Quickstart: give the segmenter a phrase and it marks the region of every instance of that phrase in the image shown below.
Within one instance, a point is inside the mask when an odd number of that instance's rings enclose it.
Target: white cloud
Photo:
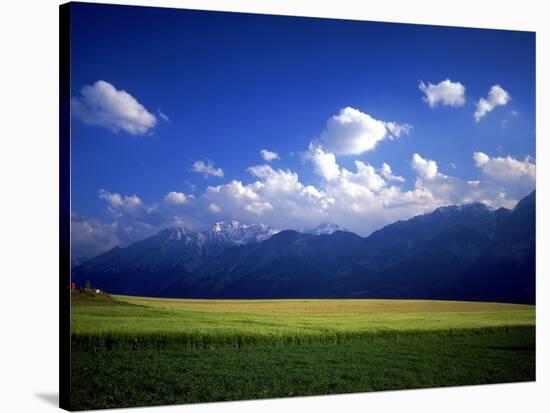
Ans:
[[[525,196],[535,188],[535,171],[536,167],[529,157],[522,162],[511,157],[503,158],[496,157],[492,158],[483,152],[474,152],[473,157],[476,166],[481,169],[483,179],[466,180],[441,174],[437,170],[437,163],[429,169],[423,161],[416,164],[418,176],[415,185],[415,189],[428,191],[432,195],[434,205],[461,204],[475,202],[481,202],[493,208],[503,207],[510,208],[514,206],[518,200]],[[419,155],[418,161],[423,158]]]
[[[438,167],[436,162],[432,160],[422,158],[418,153],[415,153],[411,161],[411,166],[422,178],[430,180],[435,178],[440,175],[441,175],[438,171]]]
[[[273,195],[281,194],[287,192],[292,192],[303,187],[299,181],[298,174],[289,170],[275,169],[268,165],[261,165],[248,168],[248,171],[253,175],[257,177],[262,178],[262,182],[256,182],[246,187],[246,188],[251,190],[255,195],[258,192],[268,192]]]
[[[252,175],[259,178],[266,178],[269,176],[274,174],[274,171],[272,167],[266,164],[262,165],[257,165],[247,168],[247,172],[248,172]]]
[[[202,173],[205,178],[208,178],[209,176],[222,177],[224,176],[224,171],[220,168],[216,168],[213,162],[207,159],[207,162],[201,161],[197,161],[193,163],[192,170],[193,172]]]
[[[390,181],[401,182],[401,183],[405,182],[405,178],[401,177],[403,176],[398,176],[394,175],[392,169],[389,164],[385,163],[384,162],[380,171],[382,175],[386,180]]]
[[[161,223],[163,216],[157,204],[149,205],[145,204],[137,195],[122,195],[118,193],[113,193],[104,189],[98,190],[98,197],[107,203],[107,208],[113,218],[123,229],[126,224],[128,230],[132,227],[131,223],[138,222],[146,229],[151,228]],[[125,238],[131,238],[130,236]],[[120,237],[123,239],[126,237]]]
[[[72,255],[76,258],[91,257],[112,248],[117,245],[124,246],[155,234],[166,225],[167,219],[164,211],[159,210],[157,205],[147,205],[136,195],[123,195],[102,189],[98,193],[98,197],[107,203],[107,213],[103,219],[89,218],[83,217],[76,214],[72,215],[71,235]]]
[[[513,193],[519,196],[523,196],[535,188],[536,178],[536,166],[530,157],[526,157],[523,161],[514,158],[510,156],[504,157],[491,157],[482,152],[474,152],[473,158],[477,167],[480,168],[485,177],[495,182],[505,186]]]
[[[122,205],[123,201],[121,195],[117,193],[111,193],[103,189],[102,189],[100,190],[99,191],[99,198],[104,200],[108,202],[111,207],[116,208]]]
[[[361,161],[354,161],[355,172],[341,167],[339,175],[322,181],[319,187],[301,183],[297,174],[289,170],[274,169],[267,165],[259,165],[248,168],[249,173],[259,180],[247,184],[234,180],[226,184],[208,188],[203,197],[208,201],[220,205],[227,217],[247,222],[265,222],[279,229],[298,228],[314,225],[324,220],[330,219],[364,235],[381,226],[397,219],[406,218],[424,212],[433,206],[430,192],[424,188],[405,191],[390,182],[402,183],[402,178],[394,176],[391,172],[391,167],[387,164],[379,169]]]
[[[373,191],[378,191],[386,186],[386,182],[381,175],[377,173],[374,167],[361,161],[355,161],[356,172],[351,172],[346,169],[342,170],[341,178],[338,184],[345,191],[349,194],[356,195],[362,193],[368,194]]]
[[[340,169],[336,161],[336,158],[334,154],[330,152],[325,152],[321,146],[315,146],[311,143],[309,149],[305,154],[305,158],[309,160],[313,163],[315,173],[321,176],[325,179],[330,181],[337,178],[340,173]]]
[[[165,197],[165,201],[171,204],[175,205],[179,205],[183,204],[187,202],[187,197],[184,193],[171,191]]]
[[[240,220],[246,222],[265,222],[277,228],[298,228],[300,222],[306,223],[315,222],[314,217],[319,217],[329,201],[324,194],[312,185],[305,185],[300,182],[297,174],[289,170],[275,169],[268,165],[258,165],[248,168],[248,172],[257,180],[248,184],[235,180],[223,185],[208,187],[202,197],[207,203],[213,202],[220,206],[226,217]],[[293,226],[288,226],[291,221]],[[263,216],[259,220],[258,215]]]
[[[266,150],[268,149],[264,149],[260,151],[260,153],[261,157],[266,161],[270,162],[274,160],[280,159],[278,153],[272,151]]]
[[[136,99],[124,90],[118,90],[111,84],[103,80],[99,80],[92,85],[86,85],[81,89],[79,97],[73,97],[71,100],[71,106],[72,114],[78,119],[87,124],[101,126],[115,132],[122,130],[132,135],[142,135],[146,133],[156,125],[157,121],[156,117],[147,111],[143,105],[139,103]]]
[[[408,135],[412,129],[413,128],[411,125],[407,124],[400,124],[393,122],[385,122],[385,125],[387,129],[391,136],[398,138],[403,134],[404,135]]]
[[[273,206],[268,202],[253,202],[245,206],[245,210],[257,215],[261,215],[266,212],[269,211],[273,210]]]
[[[338,167],[339,173],[330,174],[317,185],[307,185],[301,182],[297,173],[291,170],[275,169],[267,164],[251,166],[247,170],[253,179],[248,183],[236,179],[217,186],[208,186],[204,192],[196,197],[186,196],[185,214],[165,203],[147,205],[136,195],[123,195],[103,190],[98,194],[106,202],[112,218],[104,221],[82,219],[74,228],[80,251],[88,244],[90,251],[99,251],[102,244],[106,250],[116,244],[123,245],[156,233],[160,228],[172,225],[181,225],[196,229],[206,229],[219,220],[234,219],[247,223],[266,223],[278,229],[297,229],[313,226],[329,219],[361,235],[366,235],[386,224],[427,212],[444,205],[482,202],[492,207],[513,207],[518,200],[532,190],[535,184],[535,164],[529,157],[521,161],[511,157],[493,158],[482,152],[475,152],[473,160],[482,173],[479,179],[466,180],[441,174],[436,161],[414,153],[410,165],[417,173],[413,189],[404,189],[404,178],[395,175],[390,165],[384,162],[379,168],[356,159],[353,170],[338,166],[332,156],[329,163]],[[173,195],[173,199],[183,199],[178,195]],[[321,154],[328,154],[321,148]]]
[[[485,115],[493,110],[497,106],[502,106],[507,104],[511,100],[510,94],[499,85],[498,84],[491,87],[487,99],[482,98],[477,102],[476,106],[476,110],[474,115],[476,122],[479,122]]]
[[[428,83],[428,85],[421,81],[419,85],[419,88],[424,94],[423,100],[432,108],[436,107],[440,105],[446,106],[457,107],[464,105],[465,101],[465,86],[458,82],[454,82],[449,79],[446,79],[437,84]]]
[[[412,126],[404,124],[403,125],[393,122],[385,122],[374,118],[370,115],[351,107],[347,107],[340,110],[339,114],[329,118],[323,131],[320,136],[320,140],[326,151],[339,155],[358,155],[374,149],[378,142],[390,136],[398,137],[402,134],[408,134]]]
[[[123,195],[105,190],[99,190],[99,197],[105,201],[110,214],[106,220],[83,220],[74,229],[79,232],[75,237],[81,245],[89,245],[91,250],[97,251],[101,243],[107,248],[115,243],[122,245],[148,236],[169,225],[181,225],[195,229],[206,229],[219,220],[234,219],[247,223],[266,223],[277,229],[297,229],[314,226],[329,219],[361,235],[366,235],[386,224],[430,211],[442,205],[482,202],[493,207],[510,207],[535,186],[535,164],[529,157],[521,161],[511,158],[493,158],[481,152],[474,153],[474,162],[481,172],[479,179],[466,180],[441,174],[436,161],[414,153],[409,165],[416,173],[413,188],[406,188],[404,178],[395,174],[387,162],[377,167],[356,158],[349,169],[338,164],[335,149],[347,154],[364,151],[373,131],[383,127],[378,136],[397,136],[408,132],[409,128],[402,125],[379,121],[352,108],[345,108],[327,122],[327,127],[318,141],[312,142],[304,156],[315,173],[321,177],[315,185],[303,183],[295,171],[274,168],[268,163],[250,166],[247,171],[250,175],[249,181],[234,179],[216,186],[208,186],[202,194],[190,195],[175,191],[169,192],[159,204],[146,204],[136,195]],[[209,176],[224,177],[224,172],[210,161],[196,161],[193,166],[193,171]],[[332,144],[333,151],[324,145]],[[371,148],[377,144],[371,140]]]
[[[98,192],[99,198],[105,200],[109,204],[111,208],[135,208],[143,205],[140,199],[137,195],[123,196],[118,193],[112,193],[101,188]]]
[[[71,260],[82,260],[87,259],[114,247],[121,243],[116,233],[116,223],[110,222],[106,222],[96,219],[88,219],[72,213],[71,218]]]
[[[221,208],[216,204],[214,203],[210,203],[208,207],[209,210],[214,213],[217,214],[222,212]]]
[[[490,159],[488,155],[482,152],[474,152],[473,157],[474,160],[476,164],[476,166],[480,167],[483,165],[484,165],[488,164]]]
[[[382,226],[398,219],[404,219],[426,211],[433,205],[429,191],[416,189],[407,191],[391,182],[402,183],[401,179],[397,179],[391,172],[391,167],[387,163],[378,169],[369,164],[359,161],[355,161],[355,172],[342,168],[340,175],[337,179],[326,183],[321,193],[332,201],[327,209],[326,214],[333,221],[338,222],[356,232],[365,235]]]

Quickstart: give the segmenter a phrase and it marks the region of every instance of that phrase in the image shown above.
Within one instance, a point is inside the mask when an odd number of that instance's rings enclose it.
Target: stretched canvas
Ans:
[[[100,4],[70,3],[60,7],[60,255],[61,407],[76,410],[287,397],[528,381],[535,381],[535,32],[529,32]]]

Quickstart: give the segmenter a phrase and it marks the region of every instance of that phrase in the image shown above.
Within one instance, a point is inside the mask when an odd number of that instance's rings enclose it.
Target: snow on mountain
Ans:
[[[482,203],[477,202],[469,204],[452,205],[440,207],[430,212],[425,213],[424,215],[436,214],[445,215],[449,215],[456,214],[464,212],[474,214],[484,214],[493,211],[493,209]]]
[[[264,224],[243,224],[237,221],[233,220],[229,221],[216,222],[210,230],[200,231],[194,231],[181,227],[171,227],[160,231],[158,235],[162,239],[164,243],[178,242],[193,243],[203,246],[211,244],[219,244],[221,243],[235,245],[243,245],[252,242],[258,242],[266,240],[278,232],[269,226]]]
[[[226,221],[218,222],[212,227],[211,232],[214,237],[217,237],[236,245],[243,245],[252,242],[258,242],[266,240],[278,232],[269,226],[264,224],[243,224],[237,221],[232,220],[230,221]]]
[[[325,223],[322,223],[316,227],[311,229],[306,230],[303,232],[307,234],[318,235],[329,235],[337,231],[340,231],[349,232],[344,228],[336,224],[328,222],[323,222]]]

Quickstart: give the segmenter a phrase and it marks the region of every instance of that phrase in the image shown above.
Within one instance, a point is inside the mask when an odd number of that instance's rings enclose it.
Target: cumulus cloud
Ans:
[[[248,182],[235,179],[217,186],[208,186],[202,194],[192,197],[174,191],[165,196],[165,201],[171,199],[184,202],[184,207],[173,208],[168,201],[150,205],[144,202],[136,195],[125,195],[105,190],[99,191],[99,197],[105,201],[110,217],[104,220],[80,218],[74,226],[74,237],[82,251],[87,244],[91,252],[129,243],[153,234],[163,227],[175,225],[196,229],[206,229],[219,220],[236,219],[245,223],[266,223],[278,229],[297,229],[313,226],[328,220],[336,222],[361,235],[366,235],[386,224],[427,212],[444,205],[482,202],[492,207],[513,207],[519,199],[535,188],[535,163],[530,157],[520,160],[510,157],[493,157],[481,152],[474,152],[473,163],[480,171],[479,179],[466,180],[440,173],[437,162],[415,152],[409,165],[417,174],[411,189],[404,186],[405,179],[394,174],[388,162],[377,166],[358,160],[348,169],[337,164],[336,159],[320,147],[310,147],[311,156],[320,156],[317,160],[311,158],[312,165],[323,178],[318,185],[303,184],[296,172],[288,169],[276,169],[268,164],[254,165],[246,169],[252,179]],[[324,162],[331,166],[324,169],[314,162]]]
[[[265,212],[273,210],[273,206],[268,202],[253,202],[245,206],[245,210],[254,214],[259,215],[263,215]]]
[[[266,161],[270,162],[274,160],[280,159],[279,154],[275,152],[267,150],[268,149],[264,149],[260,151],[260,156]]]
[[[441,175],[438,171],[438,166],[436,162],[432,160],[422,158],[418,153],[415,153],[411,161],[411,166],[422,178],[430,180],[435,178],[440,175]]]
[[[428,83],[428,85],[421,81],[418,88],[424,93],[423,99],[430,107],[434,108],[440,105],[455,107],[463,106],[465,102],[465,86],[458,82],[454,82],[449,79],[446,79],[437,84]]]
[[[266,164],[262,165],[257,165],[247,168],[247,171],[252,175],[259,178],[266,178],[274,173],[274,171],[272,167]]]
[[[259,165],[248,168],[249,173],[257,180],[248,184],[235,180],[223,185],[208,188],[203,196],[209,201],[220,205],[226,217],[251,222],[264,222],[280,229],[292,228],[296,229],[317,224],[324,220],[332,220],[364,235],[386,223],[423,212],[432,207],[431,195],[427,189],[404,190],[392,183],[402,184],[403,179],[392,174],[389,164],[378,169],[367,163],[356,160],[354,171],[339,167],[339,174],[331,175],[331,179],[324,179],[320,186],[304,185],[294,171],[275,169],[268,165]]]
[[[473,157],[476,167],[480,168],[485,177],[493,181],[509,188],[519,196],[523,196],[534,189],[536,180],[536,165],[529,156],[521,160],[516,159],[510,156],[504,157],[492,157],[482,152],[474,152]]]
[[[429,192],[433,200],[432,204],[437,205],[460,204],[475,202],[481,202],[493,208],[503,207],[512,208],[523,197],[532,191],[535,187],[535,165],[529,156],[522,161],[509,157],[504,158],[498,157],[493,158],[482,152],[474,152],[473,157],[474,163],[481,171],[481,179],[465,180],[455,177],[445,175],[437,171],[437,163],[430,168],[425,165],[430,161],[416,163],[418,176],[415,185],[416,189]],[[417,161],[423,159],[419,154]],[[411,166],[415,166],[414,158]]]
[[[498,84],[491,87],[487,99],[482,98],[477,102],[476,106],[476,110],[474,116],[477,123],[488,113],[492,111],[495,107],[500,106],[506,105],[511,99],[510,94],[499,85]]]
[[[121,195],[117,193],[111,193],[103,189],[102,189],[100,190],[99,191],[99,198],[104,200],[108,202],[111,207],[116,208],[122,205],[123,201]]]
[[[325,150],[336,155],[358,155],[373,150],[380,141],[389,137],[399,137],[403,134],[408,134],[413,126],[406,124],[400,124],[393,122],[386,122],[376,119],[370,115],[354,108],[350,107],[344,107],[338,114],[329,118],[323,131],[320,136],[320,141]]]
[[[401,183],[405,182],[405,178],[401,176],[394,175],[392,169],[390,165],[386,163],[383,163],[380,171],[382,176],[387,180],[390,181],[401,182]]]
[[[349,194],[369,193],[370,190],[375,192],[380,190],[386,186],[386,182],[381,175],[378,174],[373,166],[360,161],[355,161],[356,172],[352,172],[346,169],[343,169],[341,178],[339,184]]]
[[[98,80],[92,85],[86,85],[81,89],[79,97],[73,97],[71,100],[71,106],[72,114],[78,119],[86,124],[100,126],[104,127],[114,132],[118,132],[122,130],[132,135],[142,135],[148,132],[156,125],[157,121],[156,117],[152,114],[130,94],[123,90],[118,90],[111,84],[102,80]]]
[[[336,161],[336,157],[333,153],[329,152],[325,152],[321,146],[317,146],[310,144],[309,150],[305,153],[305,158],[309,160],[313,163],[314,168],[314,172],[329,181],[337,178],[340,173],[340,169]]]
[[[209,160],[205,161],[207,162],[201,161],[197,161],[193,163],[192,170],[194,172],[201,173],[206,179],[210,176],[220,177],[220,178],[224,176],[224,171],[220,168],[216,168],[213,162]]]
[[[187,197],[184,193],[180,192],[170,191],[165,197],[165,202],[175,205],[179,205],[183,204],[187,202]]]
[[[356,171],[351,171],[344,168],[339,178],[327,184],[324,192],[334,200],[329,211],[329,216],[334,217],[336,222],[341,222],[347,227],[351,226],[352,230],[360,234],[365,235],[382,226],[400,219],[408,218],[428,210],[432,207],[431,195],[428,191],[415,189],[405,190],[401,187],[385,179],[383,175],[373,166],[360,161],[355,161]]]
[[[245,222],[265,222],[277,228],[291,228],[288,223],[292,222],[295,229],[300,222],[312,222],[311,215],[320,216],[328,201],[322,193],[313,186],[302,184],[296,173],[289,170],[275,169],[268,165],[251,166],[248,171],[256,180],[248,184],[238,180],[233,180],[226,184],[208,187],[202,197],[207,202],[213,202],[220,206],[226,218],[238,219]]]
[[[105,200],[109,204],[111,208],[116,209],[126,209],[130,210],[142,206],[142,203],[140,199],[137,195],[123,196],[118,193],[112,193],[104,189],[100,189],[98,193],[99,198]]]

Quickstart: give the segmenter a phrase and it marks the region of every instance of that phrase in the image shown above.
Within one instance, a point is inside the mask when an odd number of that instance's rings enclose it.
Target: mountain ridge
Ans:
[[[133,253],[121,248],[111,250],[73,269],[73,277],[79,284],[88,278],[93,284],[112,292],[139,295],[151,295],[196,298],[334,298],[338,297],[464,299],[522,302],[534,302],[535,196],[534,190],[511,210],[501,208],[495,210],[480,204],[441,207],[431,212],[385,226],[364,238],[330,223],[319,225],[329,229],[328,234],[317,234],[315,230],[301,232],[290,230],[276,231],[262,224],[250,224],[252,236],[241,232],[245,226],[235,221],[216,227],[218,231],[194,232],[183,230],[163,230],[157,235],[128,247]],[[179,239],[160,246],[152,241],[162,233]]]

